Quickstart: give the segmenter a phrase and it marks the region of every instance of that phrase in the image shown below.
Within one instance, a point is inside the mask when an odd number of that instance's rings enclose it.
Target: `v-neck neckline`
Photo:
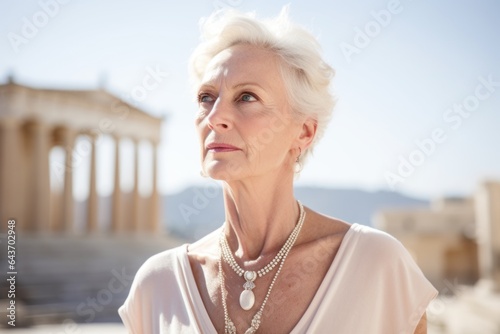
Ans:
[[[319,306],[318,300],[322,298],[338,266],[338,264],[358,224],[353,222],[343,237],[338,250],[329,268],[309,305],[304,313],[289,334],[298,334],[308,322],[310,316]],[[190,295],[192,299],[193,305],[201,305],[196,309],[192,309],[191,312],[196,315],[198,319],[203,322],[202,329],[209,328],[214,333],[218,333],[206,309],[195,279],[190,263],[188,255],[188,250],[189,244],[185,244],[181,249],[178,257],[182,264],[181,266],[188,285],[192,291]]]

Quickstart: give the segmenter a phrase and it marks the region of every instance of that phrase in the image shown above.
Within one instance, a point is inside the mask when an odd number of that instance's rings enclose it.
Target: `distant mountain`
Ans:
[[[353,189],[337,189],[310,187],[296,187],[295,192],[296,197],[306,206],[321,213],[341,219],[351,223],[357,223],[371,226],[373,214],[382,209],[404,207],[422,207],[430,205],[428,201],[410,197],[394,192],[382,191],[370,192]],[[179,193],[163,196],[163,221],[167,229],[173,234],[188,240],[195,240],[207,234],[220,226],[224,220],[222,189],[218,187],[189,187]],[[99,212],[99,221],[104,222],[103,229],[108,228],[111,218],[111,196],[100,197]],[[75,211],[75,224],[77,228],[83,230],[87,215],[87,202],[76,202]],[[130,197],[130,194],[123,194],[124,198]]]
[[[295,192],[296,198],[300,200],[305,206],[325,214],[353,223],[357,223],[372,226],[371,220],[374,213],[381,209],[403,207],[421,207],[430,205],[428,201],[410,197],[394,192],[383,191],[369,192],[353,189],[336,189],[309,187],[296,187]],[[164,219],[167,227],[171,232],[189,240],[195,240],[220,227],[224,220],[222,189],[218,188],[190,187],[181,192],[163,197]]]

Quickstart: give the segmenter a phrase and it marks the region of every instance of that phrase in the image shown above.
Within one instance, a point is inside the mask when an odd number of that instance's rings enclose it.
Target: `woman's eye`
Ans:
[[[251,102],[256,101],[256,99],[253,95],[246,93],[245,93],[241,95],[240,100],[246,102]]]
[[[213,100],[213,99],[210,95],[206,94],[199,94],[198,97],[198,102],[201,103],[212,102]]]

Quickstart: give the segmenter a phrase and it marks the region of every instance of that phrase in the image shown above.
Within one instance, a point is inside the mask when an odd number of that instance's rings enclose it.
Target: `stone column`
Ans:
[[[89,136],[91,143],[91,151],[89,187],[88,206],[87,232],[91,233],[95,233],[99,230],[98,223],[98,197],[96,185],[96,138],[95,134],[90,134]]]
[[[477,237],[479,261],[480,275],[481,279],[485,279],[490,280],[493,284],[493,289],[498,292],[500,289],[500,201],[500,183],[491,181],[482,183],[475,197],[476,207],[476,217]]]
[[[33,146],[33,155],[32,174],[33,190],[30,194],[31,198],[31,205],[32,215],[30,219],[33,231],[48,232],[50,229],[50,196],[51,198],[49,167],[50,134],[47,125],[42,123],[37,122],[30,125],[30,129]]]
[[[65,151],[64,185],[62,203],[62,229],[66,232],[70,233],[74,232],[74,208],[73,185],[73,155],[74,143],[76,135],[72,129],[66,128],[61,130],[62,138],[62,144]]]
[[[139,144],[140,144],[138,139],[133,139],[134,149],[134,182],[132,204],[132,213],[131,217],[132,219],[131,226],[131,230],[135,232],[139,231],[141,222],[140,217],[140,205],[139,182]]]
[[[114,187],[112,202],[112,210],[111,233],[123,232],[122,202],[122,194],[120,184],[120,139],[118,136],[114,136],[115,144],[115,158]]]
[[[16,219],[16,228],[21,232],[25,223],[23,215],[23,195],[21,179],[23,176],[20,156],[23,152],[21,138],[22,132],[18,120],[14,119],[3,119],[0,124],[0,217],[1,221],[0,226],[0,231],[4,233],[6,232],[7,221],[10,219]]]
[[[154,142],[156,143],[152,143],[152,191],[150,199],[150,213],[149,231],[153,233],[157,233],[161,231],[161,225],[160,227],[161,217],[161,206],[160,199],[157,186],[158,178],[158,143]]]

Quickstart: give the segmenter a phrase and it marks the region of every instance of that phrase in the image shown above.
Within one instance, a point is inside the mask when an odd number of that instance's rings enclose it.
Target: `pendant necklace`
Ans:
[[[236,334],[236,328],[229,315],[226,299],[227,297],[227,292],[225,288],[225,282],[222,270],[222,262],[223,258],[239,276],[243,275],[246,281],[244,285],[244,290],[240,296],[240,304],[244,310],[244,306],[251,310],[256,298],[251,290],[255,287],[253,282],[257,276],[261,277],[270,271],[279,263],[278,269],[273,278],[261,306],[252,319],[250,327],[245,332],[245,334],[254,334],[258,329],[261,323],[264,308],[268,300],[274,285],[281,271],[287,257],[294,244],[297,239],[305,219],[305,212],[301,203],[298,202],[300,208],[299,221],[287,240],[285,244],[278,254],[282,253],[278,261],[276,256],[267,266],[260,270],[251,274],[246,274],[247,271],[242,270],[232,256],[226,239],[223,232],[221,235],[220,244],[219,271],[218,275],[221,291],[225,322],[225,334]],[[229,249],[229,255],[227,252]],[[276,262],[272,264],[275,260]]]
[[[292,246],[294,241],[300,230],[301,226],[300,222],[304,215],[304,210],[300,201],[297,201],[299,205],[299,220],[289,236],[287,240],[273,260],[260,270],[256,271],[247,271],[241,268],[236,261],[228,244],[226,237],[221,238],[221,243],[222,255],[224,259],[235,272],[239,276],[244,278],[245,282],[243,285],[243,290],[240,295],[240,307],[245,310],[250,310],[253,306],[255,302],[255,296],[252,290],[256,287],[254,282],[257,277],[261,277],[272,271],[276,265],[280,262],[285,254],[288,253]]]

